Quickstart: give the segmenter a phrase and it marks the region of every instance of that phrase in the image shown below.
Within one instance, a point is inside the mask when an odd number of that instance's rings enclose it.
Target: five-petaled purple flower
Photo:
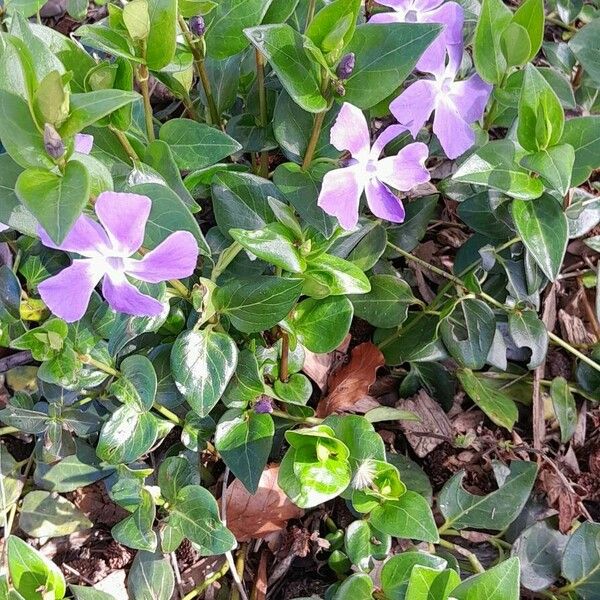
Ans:
[[[99,223],[84,214],[79,218],[62,243],[57,246],[42,228],[39,232],[42,243],[48,247],[78,254],[84,257],[73,260],[72,265],[42,282],[38,287],[41,297],[52,312],[67,322],[78,321],[85,313],[95,286],[103,279],[102,292],[109,305],[116,311],[137,316],[157,316],[164,310],[163,303],[142,293],[128,280],[128,276],[144,282],[156,283],[172,279],[179,279],[191,276],[197,263],[198,251],[197,241],[189,231],[180,231],[173,233],[154,249],[139,259],[130,258],[141,248],[152,204],[149,197],[127,193],[104,192],[97,197],[95,208]]]
[[[433,130],[448,158],[452,159],[456,158],[472,147],[475,141],[475,134],[471,125],[482,117],[493,87],[486,83],[476,74],[463,81],[455,81],[462,56],[462,48],[460,52],[448,49],[448,65],[443,59],[438,66],[428,71],[435,79],[421,79],[412,84],[390,104],[390,110],[399,123],[407,127],[415,138],[434,110]]]
[[[393,8],[393,12],[385,12],[376,14],[370,19],[370,23],[387,23],[408,22],[435,23],[444,25],[443,31],[432,43],[417,62],[417,70],[431,73],[431,69],[435,69],[444,58],[447,46],[451,52],[455,49],[462,53],[464,14],[463,8],[457,2],[451,1],[443,3],[443,0],[378,0],[379,4]]]
[[[427,146],[419,142],[410,144],[401,149],[397,155],[379,159],[380,155],[387,144],[407,129],[403,126],[395,125],[389,127],[380,135],[371,148],[368,124],[361,110],[352,104],[344,103],[330,134],[331,143],[340,151],[347,150],[353,156],[346,167],[330,171],[325,176],[317,204],[327,213],[336,217],[343,228],[349,230],[357,225],[360,196],[365,191],[368,204],[373,214],[380,218],[395,222],[402,222],[406,214],[401,201],[389,188],[406,192],[417,185],[429,181],[430,175],[424,164],[428,156]]]

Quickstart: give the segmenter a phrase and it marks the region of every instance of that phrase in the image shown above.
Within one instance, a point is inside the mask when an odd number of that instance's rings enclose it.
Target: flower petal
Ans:
[[[475,141],[475,135],[469,124],[464,121],[455,105],[447,99],[443,99],[437,106],[433,124],[433,130],[438,138],[443,149],[448,158],[453,159],[461,155],[473,145]]]
[[[464,9],[456,2],[451,1],[445,3],[429,12],[423,17],[422,22],[435,23],[439,23],[445,26],[443,32],[440,36],[444,38],[446,44],[451,45],[463,44]]]
[[[125,273],[145,282],[156,283],[172,279],[180,279],[188,277],[192,274],[196,266],[199,251],[197,241],[189,231],[178,231],[168,237],[152,251],[147,254],[140,260],[126,259]]]
[[[95,206],[95,210],[100,221],[105,228],[112,244],[113,255],[124,257],[129,257],[139,249],[143,242],[146,224],[151,210],[152,202],[147,196],[128,193],[104,192],[98,196]]]
[[[400,223],[404,221],[405,215],[405,211],[401,200],[394,195],[385,185],[376,178],[372,178],[366,185],[366,195],[368,204],[371,211],[377,217],[390,221]]]
[[[74,140],[74,148],[75,152],[82,154],[88,155],[91,151],[93,146],[94,139],[94,135],[84,134],[76,134]]]
[[[467,80],[456,82],[453,84],[449,94],[449,98],[456,107],[463,120],[468,123],[472,123],[481,119],[492,91],[492,86],[481,79],[479,75],[475,74]]]
[[[407,127],[413,136],[416,137],[418,133],[429,118],[435,107],[436,99],[436,87],[434,82],[429,80],[419,80],[410,86],[390,104],[390,110],[398,122]]]
[[[367,121],[362,111],[354,105],[348,103],[344,103],[338,114],[336,121],[330,132],[330,141],[340,151],[347,150],[351,153],[352,157],[361,162],[367,160],[370,148],[370,136]]]
[[[412,0],[377,0],[377,4],[378,4],[392,8],[396,11],[404,11],[409,10],[412,4]]]
[[[363,172],[355,166],[330,171],[325,175],[318,200],[318,206],[328,214],[336,217],[343,228],[350,231],[356,227],[358,220],[358,212],[360,197],[364,188]]]
[[[405,22],[404,15],[400,12],[390,11],[392,12],[382,12],[372,16],[369,20],[369,23],[383,24],[384,23],[401,23]]]
[[[415,142],[408,145],[401,149],[396,156],[387,157],[381,160],[377,164],[377,178],[384,183],[395,189],[403,191],[407,191],[418,185],[425,183],[430,180],[430,176],[429,172],[425,166],[425,162],[428,157],[428,148],[426,144],[419,142]]]
[[[102,289],[104,297],[112,309],[118,312],[136,316],[146,316],[151,317],[160,315],[166,307],[159,301],[149,296],[142,293],[123,276],[119,278],[107,275],[104,279]]]
[[[2,223],[0,223],[0,232],[6,231],[6,230],[10,229],[10,226],[6,225]]]
[[[438,7],[442,4],[443,0],[413,0],[412,6],[412,10],[414,10],[421,14],[428,13],[432,11]],[[420,22],[424,22],[421,19]]]
[[[45,280],[38,285],[38,290],[43,301],[54,314],[69,323],[77,321],[83,317],[87,309],[92,292],[102,277],[104,273],[93,260],[85,259],[73,260],[73,264],[57,274]]]
[[[42,244],[49,248],[62,250],[66,252],[74,252],[88,258],[105,255],[111,244],[103,228],[97,222],[82,214],[77,220],[63,241],[60,245],[55,244],[42,227],[38,227],[38,231]]]

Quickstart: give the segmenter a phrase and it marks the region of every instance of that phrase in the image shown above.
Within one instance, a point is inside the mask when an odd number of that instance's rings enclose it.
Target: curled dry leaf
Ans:
[[[305,359],[302,371],[315,382],[323,393],[326,391],[329,374],[333,370],[343,361],[348,349],[352,336],[348,333],[338,348],[328,353],[314,353],[305,348]]]
[[[305,512],[292,503],[277,484],[279,469],[278,465],[270,465],[262,473],[256,494],[252,495],[247,491],[242,483],[237,478],[228,488],[226,494],[227,518],[227,525],[239,542],[243,542],[252,539],[266,537],[268,534],[282,530],[286,525],[288,520],[300,518]]]
[[[317,407],[317,416],[322,418],[334,413],[349,412],[365,412],[378,404],[369,395],[369,389],[376,379],[377,370],[385,364],[385,360],[379,348],[370,342],[366,342],[352,349],[350,361],[332,374],[328,382],[329,395],[321,400]]]

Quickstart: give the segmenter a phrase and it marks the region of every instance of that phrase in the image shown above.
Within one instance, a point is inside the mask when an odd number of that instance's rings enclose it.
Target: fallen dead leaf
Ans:
[[[563,534],[569,531],[574,520],[583,514],[582,507],[582,499],[574,489],[573,485],[568,482],[566,476],[562,476],[554,470],[545,466],[540,472],[539,481],[540,487],[546,492],[549,505],[558,510],[559,520],[559,529]]]
[[[115,600],[128,600],[129,596],[125,585],[126,575],[125,570],[121,569],[112,572],[111,574],[94,585],[94,589],[105,592],[113,596]]]
[[[397,405],[398,408],[412,412],[418,415],[420,421],[400,421],[400,426],[413,449],[420,458],[424,457],[441,444],[452,439],[453,435],[452,425],[447,415],[438,403],[429,396],[422,388],[415,396],[400,400]]]
[[[560,326],[562,337],[568,341],[571,345],[582,345],[593,344],[597,341],[595,335],[588,330],[580,317],[568,314],[565,310],[561,309],[558,314],[558,319]]]
[[[269,534],[285,528],[288,520],[300,518],[305,512],[292,503],[278,485],[277,481],[279,470],[278,465],[270,465],[262,473],[256,494],[252,495],[246,490],[240,480],[236,479],[228,488],[226,493],[227,525],[239,542],[244,542],[251,539],[264,538]]]
[[[350,361],[331,374],[328,381],[329,395],[319,402],[316,413],[318,417],[323,418],[333,413],[348,412],[364,412],[378,405],[369,395],[369,389],[376,379],[377,370],[385,364],[383,355],[377,346],[370,342],[366,342],[352,349]]]
[[[338,348],[331,352],[317,354],[305,349],[305,358],[303,368],[303,372],[320,388],[321,392],[325,392],[327,388],[327,383],[330,372],[334,369],[347,353],[348,347],[352,336],[348,334]]]

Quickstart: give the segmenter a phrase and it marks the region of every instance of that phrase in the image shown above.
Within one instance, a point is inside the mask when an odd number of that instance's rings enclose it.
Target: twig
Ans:
[[[447,549],[452,550],[465,557],[469,562],[475,573],[481,573],[485,572],[485,568],[481,564],[479,560],[475,554],[458,545],[440,538],[439,545]]]
[[[33,361],[32,356],[30,351],[21,351],[23,352],[18,352],[1,359],[0,360],[0,373],[3,373],[15,367],[25,365]]]
[[[230,567],[227,561],[225,561],[219,570],[206,579],[197,586],[186,595],[182,597],[182,600],[191,600],[199,595],[203,592],[214,583],[224,576],[228,571]]]
[[[183,589],[180,570],[175,552],[171,552],[170,557],[177,587],[177,591],[179,596],[179,598],[183,599],[185,595]]]
[[[77,577],[82,581],[92,587],[96,584],[91,580],[83,575],[78,571],[76,569],[65,563],[63,563],[62,566],[64,569]]]

